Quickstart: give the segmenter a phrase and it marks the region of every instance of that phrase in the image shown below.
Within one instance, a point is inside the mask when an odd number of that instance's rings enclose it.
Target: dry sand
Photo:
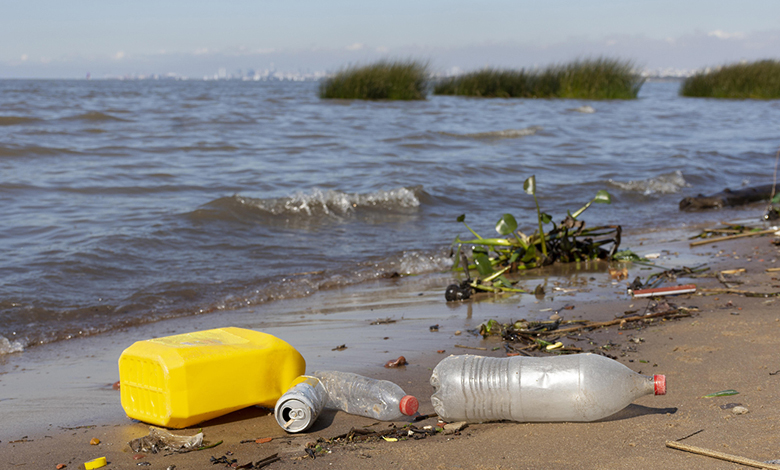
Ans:
[[[333,445],[327,441],[354,428],[381,430],[410,422],[387,423],[327,410],[307,434],[286,435],[266,410],[250,408],[178,433],[192,435],[202,428],[206,441],[223,443],[212,449],[176,455],[148,454],[136,461],[127,441],[147,434],[149,426],[125,418],[117,394],[110,386],[117,378],[116,361],[123,348],[139,339],[230,325],[259,329],[276,335],[296,346],[307,359],[307,371],[327,368],[351,371],[396,382],[420,400],[420,414],[431,414],[429,372],[445,355],[474,353],[502,357],[506,354],[498,338],[483,339],[465,332],[491,318],[504,322],[524,318],[542,318],[557,309],[565,319],[609,320],[628,311],[644,311],[650,301],[629,298],[625,293],[626,281],[612,282],[603,264],[560,276],[528,279],[526,288],[547,280],[549,295],[540,300],[531,295],[490,298],[450,306],[442,300],[446,279],[394,281],[392,296],[379,285],[315,296],[313,301],[274,303],[274,317],[251,310],[201,316],[29,349],[23,353],[0,358],[0,468],[83,468],[83,462],[105,455],[111,468],[138,468],[139,462],[160,469],[224,468],[210,462],[211,457],[234,459],[239,467],[277,453],[281,459],[264,468],[553,468],[741,468],[736,464],[666,448],[664,442],[689,436],[684,443],[763,461],[780,458],[780,298],[721,293],[702,295],[701,288],[723,288],[717,278],[680,279],[680,283],[696,282],[701,292],[668,298],[668,302],[694,310],[692,317],[589,331],[586,339],[566,341],[583,349],[609,354],[630,368],[644,374],[666,374],[668,395],[643,397],[615,416],[593,423],[474,423],[458,433],[387,442],[383,440]],[[714,271],[744,267],[745,273],[729,279],[739,281],[738,290],[780,293],[780,273],[765,270],[780,266],[778,247],[772,244],[773,237],[765,236],[690,248],[685,240],[667,244],[659,263],[675,267],[705,263]],[[384,369],[381,364],[403,354],[411,364],[399,369]],[[740,394],[718,398],[701,398],[705,394],[733,388]],[[739,416],[720,406],[738,402],[750,411]],[[304,448],[319,441],[320,449],[312,459]],[[396,323],[369,325],[371,319],[395,318]],[[435,417],[412,423],[419,427],[438,424]],[[652,272],[631,267],[630,278]],[[487,348],[483,351],[458,348],[455,344]],[[256,443],[255,439],[273,437],[272,442]],[[348,347],[342,351],[331,350],[342,343]],[[439,332],[428,330],[438,323]]]

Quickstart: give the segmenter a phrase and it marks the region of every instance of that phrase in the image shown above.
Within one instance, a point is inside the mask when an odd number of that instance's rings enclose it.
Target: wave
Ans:
[[[5,337],[0,335],[0,355],[8,354],[12,353],[21,352],[24,350],[24,345],[19,341],[14,341],[12,342]]]
[[[333,190],[313,189],[307,193],[300,192],[288,197],[263,199],[237,195],[220,198],[210,202],[192,214],[198,218],[211,217],[222,219],[228,214],[240,219],[265,216],[280,217],[303,217],[308,219],[319,217],[336,217],[340,218],[352,215],[361,210],[392,212],[404,212],[418,208],[421,204],[421,199],[425,194],[421,186],[403,187],[387,191],[381,190],[365,194],[354,194]]]
[[[509,129],[505,130],[463,134],[443,132],[440,134],[449,136],[463,138],[486,139],[497,139],[520,138],[528,136],[535,135],[538,131],[542,130],[542,126],[532,126],[527,128],[515,129]]]
[[[69,149],[50,147],[46,147],[34,145],[28,145],[30,146],[8,147],[0,146],[0,157],[18,157],[41,156],[53,156],[67,154],[75,155],[80,153]]]
[[[78,120],[92,122],[129,122],[129,120],[123,119],[112,115],[97,111],[92,111],[84,113],[64,118],[62,120]]]
[[[586,105],[583,106],[569,109],[569,111],[578,112],[588,114],[595,113],[595,109],[592,106]]]
[[[665,194],[671,194],[678,193],[683,188],[689,186],[680,170],[643,180],[634,180],[626,182],[622,182],[609,179],[608,183],[614,187],[618,188],[625,191],[640,193],[644,195]]]
[[[24,124],[40,121],[40,119],[20,116],[0,116],[0,126],[6,126]]]

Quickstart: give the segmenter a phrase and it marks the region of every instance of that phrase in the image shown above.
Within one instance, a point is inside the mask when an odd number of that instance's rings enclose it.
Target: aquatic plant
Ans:
[[[321,83],[319,91],[320,98],[327,99],[397,100],[420,100],[425,99],[428,87],[428,64],[417,61],[408,60],[406,61],[381,61],[370,65],[350,67],[343,69]]]
[[[541,70],[505,70],[489,68],[440,81],[434,88],[434,94],[482,97],[517,98],[557,98],[580,99],[635,99],[644,81],[634,69],[632,62],[614,59],[598,58],[599,59],[581,60],[561,65],[553,65]]]
[[[453,243],[457,247],[453,269],[467,271],[476,269],[480,277],[473,280],[469,277],[459,285],[455,284],[448,287],[444,297],[448,300],[459,300],[470,297],[472,290],[495,292],[525,292],[513,287],[513,283],[504,274],[533,268],[558,262],[569,262],[600,258],[612,260],[621,242],[621,226],[603,226],[586,229],[584,221],[578,220],[579,216],[594,203],[611,204],[611,197],[607,191],[601,189],[588,203],[573,213],[569,212],[559,226],[552,221],[552,217],[540,210],[536,193],[535,176],[531,176],[524,183],[525,192],[534,196],[537,212],[538,231],[529,236],[519,231],[517,221],[512,214],[505,214],[496,222],[495,230],[502,238],[483,238],[466,223],[464,214],[457,218],[476,238],[462,241],[458,235]],[[463,250],[464,245],[471,247],[473,263],[469,262],[468,257]],[[551,222],[554,227],[545,234],[542,226]],[[603,246],[613,244],[608,251]]]
[[[780,60],[763,60],[758,62],[733,64],[725,66],[712,70],[700,72],[686,79],[681,86],[679,92],[680,96],[693,97],[720,98],[733,99],[780,99]]]

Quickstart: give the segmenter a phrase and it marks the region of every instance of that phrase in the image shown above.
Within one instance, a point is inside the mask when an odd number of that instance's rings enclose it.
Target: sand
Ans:
[[[557,311],[566,319],[608,320],[632,311],[644,312],[651,301],[629,298],[625,291],[627,280],[612,281],[604,264],[595,263],[578,270],[532,276],[523,281],[527,288],[546,282],[548,295],[539,300],[532,295],[491,297],[455,304],[444,303],[443,291],[450,278],[400,279],[315,295],[310,299],[278,302],[259,309],[203,315],[37,347],[0,358],[0,462],[1,468],[84,468],[82,463],[105,455],[111,468],[138,468],[138,463],[150,463],[149,468],[223,468],[209,460],[224,457],[242,466],[277,453],[280,459],[265,468],[538,468],[556,466],[570,468],[740,468],[735,464],[667,448],[664,442],[688,437],[681,442],[762,461],[780,458],[780,391],[780,298],[701,292],[725,287],[716,278],[680,279],[680,283],[696,283],[700,293],[667,298],[668,302],[692,311],[691,317],[592,330],[571,345],[611,355],[630,368],[644,374],[666,374],[668,395],[643,397],[615,416],[593,423],[475,423],[454,434],[441,433],[427,438],[342,444],[327,441],[354,428],[380,430],[412,424],[419,427],[438,424],[435,417],[413,422],[386,423],[326,410],[308,433],[287,436],[267,410],[252,407],[177,433],[192,435],[202,428],[207,443],[223,442],[215,448],[184,454],[146,454],[136,461],[127,441],[148,434],[148,425],[127,419],[111,384],[118,379],[116,362],[122,350],[136,340],[222,326],[240,326],[269,332],[293,344],[307,359],[307,370],[338,369],[394,381],[419,398],[421,415],[432,414],[430,372],[445,355],[473,353],[505,358],[501,340],[466,333],[486,320],[542,319]],[[780,293],[780,273],[765,270],[779,266],[780,251],[770,235],[690,248],[686,239],[654,244],[662,255],[657,263],[672,267],[706,263],[712,272],[744,267],[745,272],[728,278],[744,291]],[[403,354],[410,365],[388,370],[382,364]],[[702,399],[702,395],[727,389],[737,389],[739,395]],[[739,402],[749,413],[737,415],[721,406]],[[639,253],[642,240],[636,237],[623,242]],[[628,279],[652,272],[633,265]],[[314,459],[304,449],[319,442]],[[372,320],[388,318],[396,322],[372,325]],[[270,437],[272,441],[258,444],[255,440]],[[482,350],[460,348],[455,345],[486,348]],[[345,350],[332,350],[343,343]]]

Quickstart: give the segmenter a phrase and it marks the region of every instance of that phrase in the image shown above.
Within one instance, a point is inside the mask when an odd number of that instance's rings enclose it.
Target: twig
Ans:
[[[731,462],[762,469],[773,469],[780,470],[780,465],[770,464],[742,457],[723,453],[706,449],[688,445],[673,441],[667,441],[665,446],[675,449],[690,452],[695,454],[702,455]]]
[[[700,433],[704,431],[704,429],[699,429],[701,430],[696,431],[681,438],[675,440],[675,442],[678,442],[686,439]]]
[[[780,271],[780,267],[776,268],[768,268],[767,267],[766,272],[778,272]]]
[[[481,347],[475,347],[463,345],[459,345],[457,344],[453,346],[455,347],[475,350],[487,351],[487,348]]]
[[[768,229],[762,231],[743,233],[741,234],[701,240],[689,243],[691,247],[693,247],[706,244],[715,243],[722,241],[755,236],[768,234],[773,233],[777,231],[776,229]]]
[[[602,322],[590,323],[574,327],[549,331],[541,331],[536,334],[565,334],[570,332],[588,328],[597,328],[619,324],[623,322],[631,322],[666,316],[670,316],[678,314],[679,310],[677,309],[663,312],[660,312],[647,315],[641,315],[630,317],[618,318],[613,320]]]
[[[773,297],[780,296],[780,292],[771,292],[767,293],[747,291],[738,289],[730,289],[732,288],[722,289],[702,288],[698,290],[703,293],[720,294],[736,294],[743,295],[747,297]]]

